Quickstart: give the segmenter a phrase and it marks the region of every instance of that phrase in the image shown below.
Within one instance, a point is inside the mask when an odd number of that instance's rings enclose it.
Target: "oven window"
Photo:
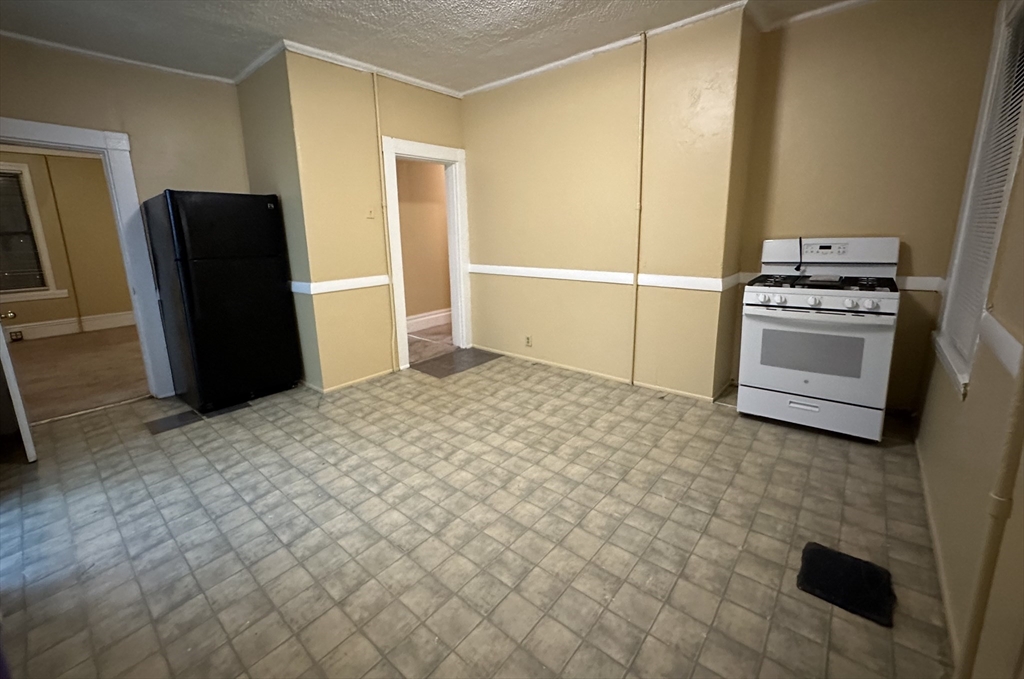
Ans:
[[[847,336],[764,329],[761,340],[761,365],[829,375],[857,378],[861,376],[865,342],[865,338]]]

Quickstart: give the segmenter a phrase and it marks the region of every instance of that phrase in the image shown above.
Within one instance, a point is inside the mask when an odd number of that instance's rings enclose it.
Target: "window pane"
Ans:
[[[25,203],[19,173],[0,173],[0,290],[7,291],[46,287],[35,240]]]

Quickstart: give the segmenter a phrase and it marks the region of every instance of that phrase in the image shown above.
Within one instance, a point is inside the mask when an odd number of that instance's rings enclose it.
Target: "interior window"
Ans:
[[[1008,199],[1022,144],[1022,105],[1024,101],[1024,4],[1008,5],[997,40],[998,51],[991,66],[986,87],[986,98],[973,154],[972,163],[944,300],[944,308],[937,340],[940,358],[963,389],[967,384],[975,355],[983,313],[985,309],[1002,225],[1005,218]]]
[[[0,291],[16,291],[38,289],[47,287],[34,233],[27,209],[20,173],[14,172],[2,172],[0,176]]]

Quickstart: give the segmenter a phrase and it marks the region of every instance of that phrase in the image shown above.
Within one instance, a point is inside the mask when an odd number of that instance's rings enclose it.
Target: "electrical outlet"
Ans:
[[[526,336],[525,341],[525,346],[528,347],[532,347],[532,336]]]
[[[19,341],[23,340],[23,333],[19,331],[10,331],[10,337],[11,341]]]

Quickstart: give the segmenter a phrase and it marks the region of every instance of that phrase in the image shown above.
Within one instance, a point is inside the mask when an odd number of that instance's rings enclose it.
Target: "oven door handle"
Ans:
[[[811,311],[805,312],[774,308],[774,309],[752,306],[744,306],[744,315],[771,319],[788,322],[802,322],[840,326],[875,326],[890,327],[895,326],[896,320],[895,315],[867,315],[861,316],[842,314],[834,314]]]

